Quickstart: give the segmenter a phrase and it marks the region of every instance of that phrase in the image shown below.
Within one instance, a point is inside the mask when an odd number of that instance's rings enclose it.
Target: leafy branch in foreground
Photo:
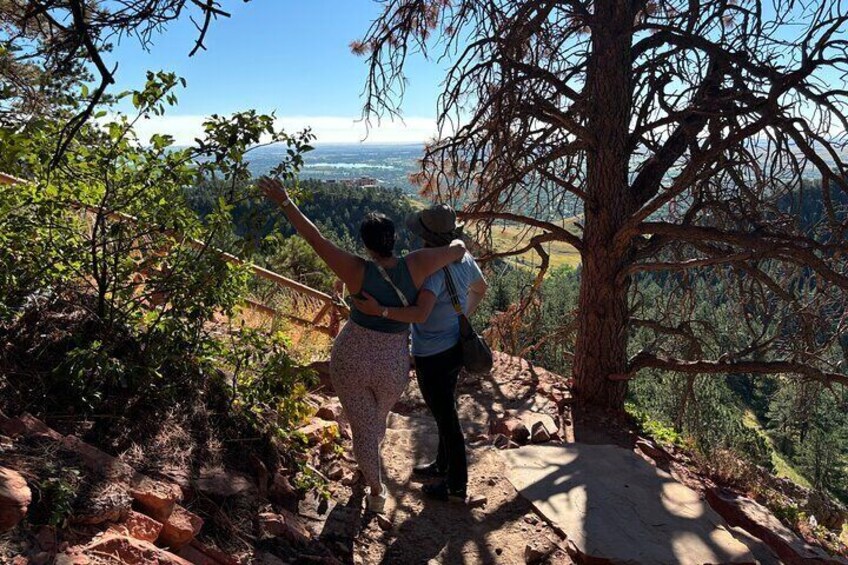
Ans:
[[[108,87],[114,83],[118,65],[108,66],[103,57],[111,48],[111,42],[132,36],[146,49],[151,45],[154,35],[163,31],[167,25],[188,13],[198,32],[189,56],[204,48],[204,41],[213,21],[220,17],[229,17],[216,0],[126,0],[119,2],[103,2],[99,0],[4,0],[0,5],[0,37],[4,41],[0,50],[0,75],[16,93],[17,108],[9,108],[5,116],[15,120],[26,120],[30,116],[18,112],[40,106],[51,97],[44,97],[45,91],[55,92],[57,86],[73,82],[89,68],[96,76],[96,85],[90,93],[87,85],[83,90],[83,100],[58,133],[55,143],[54,165],[69,147],[73,139],[93,116],[106,95]]]

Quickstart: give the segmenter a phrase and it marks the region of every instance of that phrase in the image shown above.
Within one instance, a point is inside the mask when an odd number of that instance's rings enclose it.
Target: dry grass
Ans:
[[[535,235],[539,234],[541,230],[510,223],[500,223],[492,227],[492,246],[495,252],[505,252],[517,250],[524,246]],[[564,266],[575,267],[580,264],[580,254],[574,247],[564,242],[557,241],[548,243],[544,247],[550,256],[550,268],[553,269]],[[524,268],[537,268],[542,261],[536,252],[532,250],[522,254],[506,258],[512,265]],[[558,224],[575,233],[579,230],[575,224],[579,221],[579,217],[567,218]],[[475,233],[472,227],[471,234]]]
[[[755,414],[750,409],[745,411],[743,418],[743,424],[747,427],[753,429],[764,438],[770,448],[771,454],[771,460],[775,469],[775,476],[788,479],[804,488],[811,489],[812,487],[808,480],[799,473],[778,451],[769,435],[763,430],[761,425]]]
[[[232,326],[237,327],[242,323],[249,328],[261,330],[267,333],[280,332],[289,338],[291,345],[291,353],[297,361],[306,364],[316,360],[326,358],[332,345],[332,340],[327,334],[281,316],[275,316],[267,311],[255,308],[248,303],[239,309]],[[316,313],[314,309],[305,304],[297,305],[288,300],[276,306],[278,311],[306,319],[312,319]],[[324,318],[321,323],[326,324],[328,319]]]

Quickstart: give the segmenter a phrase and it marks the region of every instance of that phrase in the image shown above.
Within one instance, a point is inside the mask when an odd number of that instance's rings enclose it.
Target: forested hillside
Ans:
[[[397,251],[411,250],[414,246],[413,236],[402,228],[406,217],[413,209],[410,198],[399,188],[367,187],[355,187],[306,179],[298,183],[298,191],[302,196],[301,208],[319,227],[325,235],[343,247],[357,253],[364,254],[359,234],[360,221],[368,212],[380,212],[393,220],[398,227]],[[302,239],[292,237],[294,230],[272,203],[254,200],[235,204],[229,212],[233,233],[256,254],[256,260],[275,271],[290,275],[304,283],[328,292],[332,289],[332,277],[330,271]],[[215,210],[222,187],[204,183],[186,190],[188,205],[204,219]]]
[[[777,474],[826,491],[848,504],[848,397],[841,387],[833,389],[815,382],[801,383],[783,376],[765,377],[742,374],[691,377],[662,371],[652,371],[651,377],[634,380],[628,398],[628,410],[652,432],[672,442],[689,443],[702,452],[705,464],[719,459],[723,450],[729,450],[734,456]],[[480,324],[492,319],[492,336],[503,350],[523,355],[545,367],[563,374],[569,374],[576,319],[580,314],[577,303],[580,272],[566,267],[554,270],[543,282],[537,294],[532,293],[533,273],[500,264],[492,270],[493,290],[478,318]],[[643,317],[661,314],[667,277],[645,274],[638,302]],[[798,210],[810,230],[819,224],[825,212],[820,183],[809,183],[796,196],[803,206]],[[722,294],[706,293],[693,307],[705,312],[721,327],[732,329],[735,321]],[[654,336],[645,330],[638,332],[632,345],[632,354],[655,345]],[[718,350],[733,346],[733,333],[729,330],[710,346]],[[840,344],[848,360],[848,336],[843,335]],[[845,214],[845,202],[835,204],[836,213]],[[831,322],[836,325],[840,318],[835,314]]]

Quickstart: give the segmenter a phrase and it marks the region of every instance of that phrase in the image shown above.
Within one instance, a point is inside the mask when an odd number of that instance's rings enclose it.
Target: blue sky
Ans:
[[[109,58],[119,62],[115,91],[141,87],[147,70],[173,71],[187,80],[188,87],[178,93],[181,102],[165,116],[142,124],[142,136],[157,131],[174,134],[178,142],[189,142],[198,131],[203,116],[214,113],[223,114],[250,108],[263,112],[275,111],[288,130],[311,124],[319,137],[318,142],[358,142],[365,136],[364,126],[353,123],[360,117],[362,101],[361,94],[367,72],[366,59],[352,55],[348,44],[363,35],[380,10],[380,4],[371,0],[253,0],[246,4],[240,0],[222,0],[222,7],[233,15],[214,22],[205,42],[207,50],[188,58],[197,33],[188,16],[173,24],[163,33],[154,37],[154,46],[146,53],[135,38],[123,38]],[[439,84],[444,75],[444,66],[415,55],[408,66],[409,83],[403,106],[405,124],[384,122],[369,135],[367,142],[422,142],[432,136]]]

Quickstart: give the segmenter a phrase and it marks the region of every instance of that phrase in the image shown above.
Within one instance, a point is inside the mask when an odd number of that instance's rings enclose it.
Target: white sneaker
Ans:
[[[379,495],[374,495],[368,494],[366,502],[366,507],[368,511],[379,513],[383,513],[388,496],[387,487],[383,484],[381,484],[382,489]]]

